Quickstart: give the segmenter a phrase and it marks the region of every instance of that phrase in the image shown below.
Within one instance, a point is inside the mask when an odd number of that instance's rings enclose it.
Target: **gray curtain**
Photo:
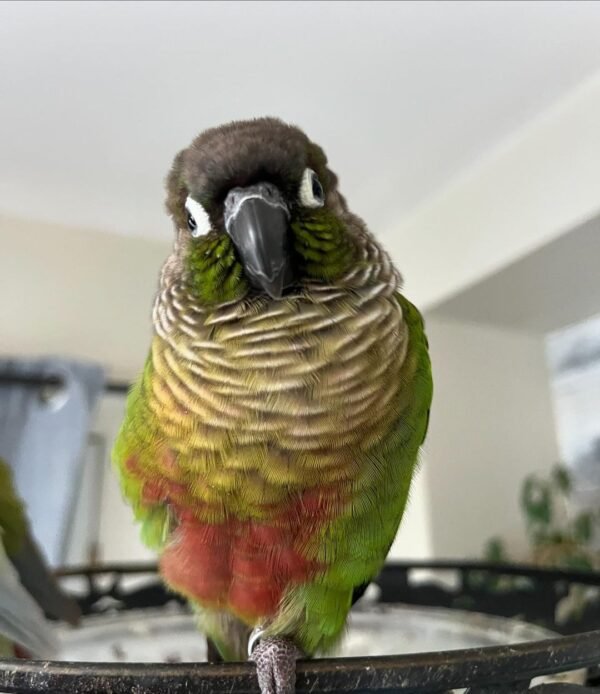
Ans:
[[[58,387],[0,383],[0,456],[6,460],[13,470],[17,489],[26,504],[34,535],[42,547],[50,563],[56,567],[64,561],[67,553],[66,541],[82,473],[83,454],[87,439],[93,407],[103,388],[104,380],[103,370],[99,365],[54,358],[28,361],[0,358],[0,374],[18,377],[38,375],[60,377],[62,385]]]

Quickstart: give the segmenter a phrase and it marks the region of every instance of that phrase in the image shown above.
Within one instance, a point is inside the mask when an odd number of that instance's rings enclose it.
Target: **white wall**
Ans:
[[[169,249],[169,243],[120,236],[0,216],[0,352],[16,356],[58,354],[100,361],[115,377],[132,379],[142,367],[151,334],[151,306],[158,282],[159,268]]]
[[[545,472],[557,462],[558,455],[542,337],[488,327],[430,318],[427,323],[434,373],[434,398],[429,434],[425,449],[432,549],[436,557],[480,557],[484,543],[492,536],[499,535],[505,538],[510,549],[520,556],[526,549],[524,530],[518,499],[522,479],[532,471]]]
[[[398,533],[389,554],[389,560],[426,560],[434,557],[430,495],[430,475],[426,456],[422,454],[420,467],[412,483],[408,504]]]
[[[598,184],[598,162],[600,158],[600,74],[596,74],[551,108],[488,152],[468,170],[463,172],[389,231],[384,240],[405,275],[407,291],[417,304],[428,309],[570,230],[599,213],[600,199]]]

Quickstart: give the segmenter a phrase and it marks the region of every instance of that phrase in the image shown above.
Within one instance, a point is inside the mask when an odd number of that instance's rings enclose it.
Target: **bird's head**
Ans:
[[[345,201],[338,192],[336,175],[328,168],[325,153],[299,129],[272,118],[235,122],[206,131],[176,157],[167,181],[167,208],[175,223],[177,236],[175,246],[176,266],[200,304],[212,305],[234,300],[254,291],[276,299],[300,289],[307,282],[331,283],[346,275],[356,261],[356,235],[367,233],[362,223],[347,211]]]

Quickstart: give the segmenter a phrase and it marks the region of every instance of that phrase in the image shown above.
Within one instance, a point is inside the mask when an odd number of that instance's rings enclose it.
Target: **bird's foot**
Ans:
[[[256,663],[258,680],[262,694],[294,694],[296,678],[296,661],[304,655],[291,639],[280,637],[271,637],[261,638],[260,631],[255,631],[251,636],[249,644],[249,659]]]

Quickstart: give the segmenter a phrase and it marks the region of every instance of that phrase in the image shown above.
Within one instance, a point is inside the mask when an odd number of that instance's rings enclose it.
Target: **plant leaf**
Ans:
[[[593,526],[594,521],[593,514],[589,512],[583,512],[576,517],[573,523],[573,530],[572,530],[575,540],[580,543],[585,544],[589,543],[592,538],[594,529]]]
[[[556,488],[558,489],[566,495],[570,494],[572,487],[572,482],[569,469],[562,465],[556,465],[552,472],[552,481]]]

